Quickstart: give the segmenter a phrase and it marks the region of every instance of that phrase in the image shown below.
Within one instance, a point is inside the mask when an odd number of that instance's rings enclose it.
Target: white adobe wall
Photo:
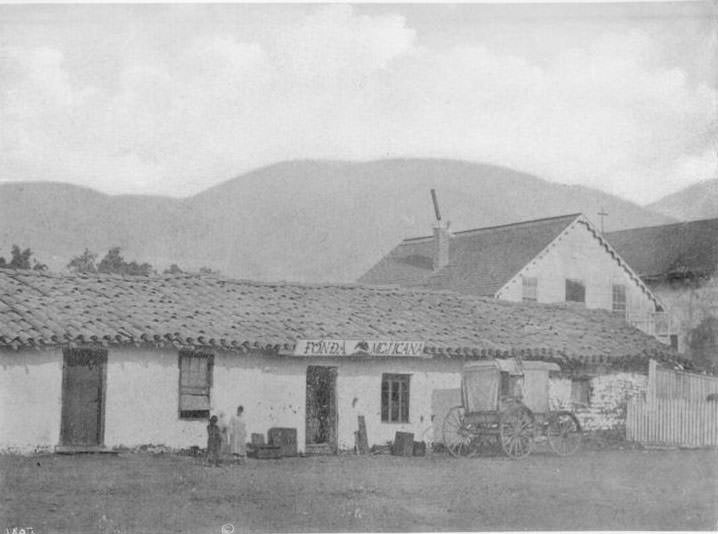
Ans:
[[[266,433],[270,427],[284,426],[297,428],[300,451],[304,448],[306,370],[309,365],[337,366],[338,440],[341,449],[353,449],[358,415],[365,415],[370,444],[382,444],[393,439],[395,431],[413,431],[418,439],[431,424],[431,402],[433,390],[459,388],[461,362],[424,360],[347,360],[284,358],[215,352],[214,382],[211,392],[212,413],[224,412],[228,419],[238,404],[244,405],[248,432]],[[149,444],[183,448],[206,443],[206,422],[179,419],[179,371],[177,350],[128,347],[109,347],[106,379],[104,444],[109,447],[135,447]],[[3,352],[0,357],[0,451],[30,451],[54,448],[60,441],[62,382],[62,350]],[[401,424],[381,422],[381,373],[410,373],[410,422]]]
[[[289,427],[296,428],[299,448],[303,451],[305,439],[305,421],[306,363],[290,357],[268,357],[260,355],[245,355],[230,353],[215,353],[214,385],[211,397],[212,408],[215,413],[223,413],[227,422],[239,404],[244,406],[248,440],[251,433],[262,433],[267,439],[267,431],[273,427]]]
[[[621,372],[596,376],[590,379],[590,398],[588,407],[577,408],[575,412],[584,430],[588,431],[605,430],[621,430],[625,428],[626,418],[626,407],[628,399],[645,394],[648,380],[645,374]],[[550,383],[549,395],[552,409],[572,409],[571,396],[571,378],[551,378]]]
[[[612,284],[625,284],[627,307],[632,318],[645,317],[655,309],[653,302],[641,288],[615,260],[584,224],[578,224],[540,258],[531,262],[521,274],[528,277],[536,277],[538,285],[537,292],[538,301],[542,303],[565,302],[565,279],[583,280],[586,288],[586,307],[601,309],[612,310]],[[497,295],[500,299],[519,302],[522,300],[522,278],[518,275]]]
[[[143,348],[127,348],[109,347],[108,357],[105,410],[105,445],[109,447],[131,447],[148,444],[161,445],[179,448],[205,444],[206,440],[206,422],[198,421],[180,420],[178,415],[179,397],[179,380],[178,351]]]
[[[338,373],[339,449],[352,449],[354,445],[354,433],[357,429],[357,416],[364,415],[366,420],[369,445],[380,445],[393,440],[397,431],[414,433],[416,441],[420,440],[425,431],[432,426],[432,391],[459,388],[462,362],[450,360],[364,360],[341,363]],[[387,423],[381,421],[381,382],[383,373],[410,374],[410,406],[408,423]]]
[[[459,388],[461,362],[422,360],[346,360],[290,357],[270,358],[259,356],[236,356],[230,354],[215,360],[215,388],[212,401],[213,409],[224,412],[228,418],[239,403],[245,407],[248,432],[266,433],[269,428],[285,426],[297,428],[299,449],[303,451],[305,440],[305,416],[306,370],[311,364],[337,367],[337,379],[338,445],[340,449],[352,449],[354,445],[354,432],[358,429],[357,416],[365,415],[369,445],[382,444],[393,439],[396,431],[414,432],[417,439],[431,424],[431,402],[433,389]],[[383,373],[410,374],[410,423],[381,423],[381,381]]]
[[[340,449],[353,449],[358,415],[365,415],[370,446],[393,440],[396,431],[414,432],[418,439],[431,424],[431,402],[433,389],[459,388],[461,362],[424,360],[354,360],[310,359],[215,352],[214,382],[211,394],[212,413],[224,413],[227,420],[240,404],[244,406],[248,433],[256,432],[264,434],[272,427],[292,427],[297,429],[299,449],[303,451],[305,440],[305,412],[306,370],[309,365],[337,366],[338,441]],[[194,445],[204,446],[206,442],[206,421],[180,420],[178,416],[179,375],[177,350],[109,349],[106,406],[105,444],[110,447],[119,446],[133,447],[148,444],[184,448]],[[381,422],[381,373],[410,373],[410,422],[401,424]]]
[[[58,444],[60,432],[62,383],[62,352],[58,350],[49,351],[27,350],[18,351],[0,351],[0,452],[28,452],[51,449]]]
[[[432,424],[432,396],[435,391],[457,389],[460,384],[461,360],[347,360],[284,358],[216,352],[215,356],[214,383],[211,394],[212,411],[229,417],[239,403],[245,406],[248,432],[266,433],[273,425],[297,428],[300,451],[304,449],[306,368],[310,365],[337,366],[338,437],[340,449],[353,449],[358,415],[365,415],[370,445],[390,442],[396,431],[414,432],[417,441]],[[109,348],[108,355],[105,412],[105,444],[110,447],[153,444],[181,448],[206,444],[206,421],[181,420],[178,413],[179,391],[178,351],[141,348]],[[50,449],[59,443],[60,434],[62,383],[62,351],[0,352],[0,451],[30,452],[39,449]],[[625,423],[625,400],[645,391],[647,377],[639,374],[618,373],[592,378],[591,407],[578,413],[587,430],[618,428]],[[381,423],[381,373],[410,374],[410,421],[406,423]],[[551,382],[551,395],[554,407],[570,400],[570,380],[554,378]]]
[[[179,350],[138,348],[121,349],[111,348],[109,352],[106,406],[105,444],[110,447],[136,447],[142,445],[162,445],[174,448],[187,448],[194,445],[202,447],[206,446],[206,420],[188,420],[179,418]],[[304,421],[305,370],[292,361],[281,361],[255,356],[215,351],[213,383],[210,393],[211,413],[224,414],[227,421],[239,404],[244,406],[248,433],[259,432],[264,433],[273,426],[296,426],[303,444]]]

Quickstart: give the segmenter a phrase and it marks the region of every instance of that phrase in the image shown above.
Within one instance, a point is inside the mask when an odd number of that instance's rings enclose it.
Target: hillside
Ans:
[[[560,185],[505,168],[451,160],[399,159],[359,163],[315,161],[284,162],[244,174],[186,199],[137,196],[109,196],[84,188],[58,183],[8,183],[0,185],[0,255],[7,255],[12,242],[33,248],[39,260],[58,270],[85,248],[103,253],[112,245],[122,246],[125,258],[149,262],[161,269],[174,262],[190,270],[207,265],[235,277],[265,280],[326,281],[353,281],[403,238],[430,234],[434,215],[428,189],[436,187],[443,216],[458,230],[582,211],[593,221],[602,206],[608,213],[606,231],[671,222],[669,218],[610,195],[584,187]]]
[[[718,178],[704,181],[667,196],[647,206],[650,210],[681,220],[697,220],[711,218],[718,218]]]

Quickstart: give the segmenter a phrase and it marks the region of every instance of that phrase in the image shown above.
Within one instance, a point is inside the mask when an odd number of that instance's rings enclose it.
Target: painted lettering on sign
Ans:
[[[414,357],[424,357],[424,342],[418,341],[368,340],[348,340],[319,339],[315,340],[298,340],[294,352],[294,356],[354,356],[358,355],[391,357],[395,356]]]

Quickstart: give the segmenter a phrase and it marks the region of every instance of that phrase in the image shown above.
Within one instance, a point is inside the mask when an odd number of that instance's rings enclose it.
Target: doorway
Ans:
[[[77,447],[95,447],[103,445],[104,439],[104,416],[107,351],[102,349],[67,349],[63,351],[63,376],[62,399],[61,445]]]
[[[306,378],[306,447],[318,452],[323,449],[327,452],[337,452],[337,428],[336,387],[337,367],[308,366]]]

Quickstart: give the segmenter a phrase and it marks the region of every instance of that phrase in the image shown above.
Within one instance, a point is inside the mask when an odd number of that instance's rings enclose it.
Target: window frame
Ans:
[[[581,303],[585,305],[586,301],[586,287],[585,282],[581,279],[569,278],[565,278],[565,302]],[[571,287],[572,285],[574,290],[581,288],[582,292],[582,300],[569,299],[569,297],[573,292]]]
[[[179,375],[178,380],[178,415],[180,419],[186,420],[207,419],[210,413],[211,399],[211,392],[213,385],[214,353],[189,349],[184,349],[179,351],[178,358]],[[188,385],[184,374],[192,371],[183,366],[183,359],[188,358],[193,359],[201,359],[206,361],[205,375],[205,384],[201,386]],[[183,409],[183,396],[187,396],[206,397],[206,409],[191,410]],[[197,393],[197,389],[206,390],[206,392]]]
[[[532,277],[522,276],[522,302],[538,302],[538,277]],[[531,297],[531,291],[534,294]]]
[[[627,288],[625,284],[619,283],[612,283],[612,312],[620,315],[625,319],[628,315],[628,309]],[[620,295],[621,291],[616,290],[622,290],[622,308],[621,305],[620,299],[617,299],[617,295]]]
[[[391,424],[404,424],[410,422],[410,390],[411,374],[391,373],[383,373],[381,383],[380,406],[381,422]]]
[[[591,379],[588,377],[571,378],[571,388],[570,393],[571,403],[585,406],[589,406],[591,398],[592,392]]]

